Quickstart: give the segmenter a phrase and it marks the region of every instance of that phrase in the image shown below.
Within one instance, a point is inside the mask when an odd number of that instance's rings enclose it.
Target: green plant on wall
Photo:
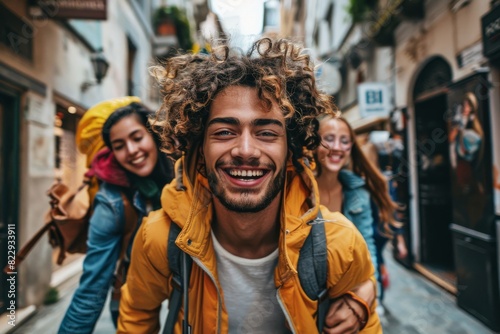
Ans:
[[[155,11],[153,15],[153,25],[156,33],[159,33],[160,26],[165,25],[170,25],[173,27],[163,30],[168,34],[172,32],[176,35],[180,48],[187,51],[191,49],[193,44],[192,40],[191,35],[190,27],[188,19],[184,11],[179,9],[177,6],[162,6]]]
[[[354,22],[360,22],[364,21],[373,10],[376,6],[377,2],[376,0],[349,0],[346,9],[352,18]]]
[[[59,299],[59,294],[58,289],[54,287],[50,287],[47,291],[45,296],[44,303],[46,305],[48,305],[56,303]]]

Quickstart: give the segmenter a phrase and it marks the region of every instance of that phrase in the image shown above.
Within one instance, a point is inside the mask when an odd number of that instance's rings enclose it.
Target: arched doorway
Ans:
[[[437,56],[428,60],[421,70],[415,82],[413,93],[415,116],[415,142],[418,200],[419,225],[420,233],[420,265],[451,287],[455,287],[452,234],[449,227],[452,222],[452,211],[451,192],[448,132],[446,120],[448,107],[447,96],[448,86],[452,79],[452,70],[447,61],[441,57]]]

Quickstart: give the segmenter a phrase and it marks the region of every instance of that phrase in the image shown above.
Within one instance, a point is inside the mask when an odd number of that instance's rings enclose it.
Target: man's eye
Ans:
[[[276,137],[277,135],[277,134],[271,131],[263,131],[259,133],[259,136],[270,137]]]
[[[232,132],[225,130],[221,130],[223,131],[219,131],[213,134],[216,136],[228,136],[232,135]]]

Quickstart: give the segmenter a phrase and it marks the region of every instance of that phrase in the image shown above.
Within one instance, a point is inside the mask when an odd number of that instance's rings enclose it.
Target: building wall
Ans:
[[[149,13],[141,19],[134,3],[128,0],[108,1],[108,21],[101,21],[102,43],[105,56],[110,64],[109,70],[101,85],[91,86],[85,91],[81,91],[81,84],[86,81],[95,81],[94,74],[90,60],[93,51],[79,38],[61,23],[54,20],[31,20],[27,17],[26,1],[9,2],[5,3],[8,8],[34,26],[33,33],[24,37],[33,39],[33,61],[27,60],[17,55],[8,46],[0,45],[0,58],[4,63],[29,77],[38,80],[47,86],[46,97],[31,91],[22,94],[21,104],[20,159],[20,189],[18,235],[18,247],[22,246],[36,231],[43,223],[43,218],[48,206],[48,199],[44,194],[55,179],[54,168],[54,117],[58,98],[73,103],[82,111],[102,100],[127,95],[127,62],[128,52],[127,35],[137,48],[136,58],[133,67],[134,93],[141,97],[144,103],[155,109],[159,102],[150,98],[151,81],[147,68],[155,62],[151,54],[152,31],[149,22]],[[35,247],[18,270],[18,294],[17,307],[21,308],[33,304],[38,305],[42,303],[47,288],[50,282],[52,270],[52,250],[45,237]],[[78,156],[77,173],[83,174],[84,166],[84,157]]]
[[[396,44],[396,68],[397,72],[396,81],[396,102],[398,106],[405,106],[411,97],[414,82],[420,66],[425,60],[435,55],[439,55],[447,60],[452,68],[454,81],[471,73],[478,63],[459,68],[455,57],[465,48],[481,42],[481,32],[480,17],[490,9],[487,1],[471,1],[470,4],[455,13],[450,12],[448,1],[427,1],[425,8],[426,16],[424,20],[416,22],[406,21],[399,26],[395,32]]]

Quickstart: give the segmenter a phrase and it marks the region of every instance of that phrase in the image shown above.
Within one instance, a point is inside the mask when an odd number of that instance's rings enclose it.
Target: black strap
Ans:
[[[327,253],[326,238],[324,226],[324,221],[321,213],[319,210],[317,217],[308,223],[312,228],[300,251],[298,266],[299,279],[303,290],[310,299],[318,301],[318,306],[317,325],[319,332],[322,332],[324,322],[329,306],[329,301],[326,284],[327,278]],[[309,269],[314,268],[314,271]]]
[[[180,309],[184,298],[184,309],[183,330],[183,334],[189,334],[191,329],[188,323],[188,315],[189,311],[188,298],[188,288],[183,289],[183,287],[188,287],[192,264],[192,258],[181,250],[178,247],[175,243],[181,228],[172,222],[170,229],[167,248],[167,253],[170,269],[172,273],[172,284],[173,288],[172,293],[169,299],[169,309],[163,332],[163,334],[169,334],[174,332],[174,327],[177,320]]]

